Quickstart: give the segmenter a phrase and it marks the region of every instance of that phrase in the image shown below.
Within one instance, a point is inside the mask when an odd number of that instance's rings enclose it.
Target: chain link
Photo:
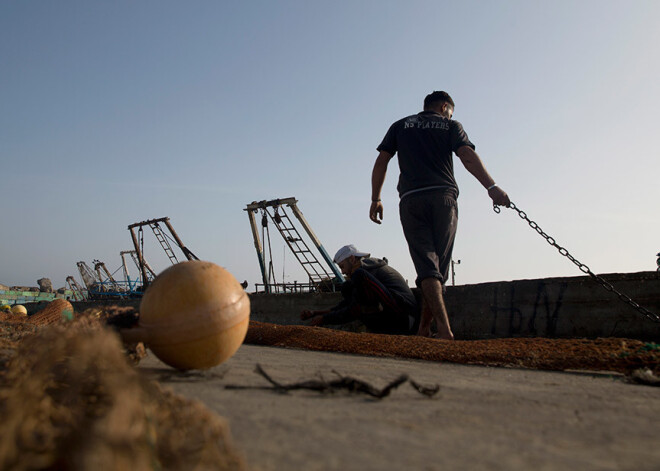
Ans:
[[[593,273],[588,266],[580,262],[568,252],[568,250],[558,244],[555,239],[543,231],[537,223],[529,219],[526,213],[518,208],[513,202],[508,207],[516,211],[521,219],[525,220],[529,225],[533,229],[546,240],[549,244],[557,249],[561,255],[565,256],[583,272],[588,275],[605,289],[616,294],[621,301],[627,304],[640,313],[648,319],[656,323],[660,322],[660,317],[656,314],[643,307],[626,295],[618,291],[607,281],[600,276]],[[494,205],[493,208],[495,212],[499,214],[501,210],[500,206]]]

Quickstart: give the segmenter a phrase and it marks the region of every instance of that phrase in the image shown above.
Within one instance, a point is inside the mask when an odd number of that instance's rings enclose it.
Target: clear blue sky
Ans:
[[[142,220],[167,216],[187,246],[201,257],[227,267],[240,281],[259,282],[259,268],[244,207],[250,201],[295,196],[309,223],[332,255],[341,244],[352,243],[376,256],[387,256],[412,284],[414,274],[398,219],[395,185],[399,169],[392,160],[383,194],[385,221],[380,227],[369,221],[370,177],[377,146],[392,121],[421,110],[423,97],[432,90],[447,90],[456,101],[455,119],[461,121],[491,174],[517,205],[580,260],[599,273],[655,270],[655,254],[660,251],[660,161],[657,142],[660,102],[660,6],[658,1],[413,1],[259,2],[180,1],[52,2],[6,0],[0,3],[0,137],[2,241],[0,245],[0,284],[35,286],[37,278],[50,277],[56,287],[64,286],[66,275],[77,275],[76,261],[100,259],[113,271],[120,266],[119,251],[133,248],[127,226]],[[495,215],[485,192],[456,159],[460,218],[455,254],[457,284],[581,274],[510,210]],[[286,281],[301,280],[289,254],[285,262]],[[168,266],[155,248],[146,255],[158,271]],[[281,272],[282,244],[273,244],[277,272]]]

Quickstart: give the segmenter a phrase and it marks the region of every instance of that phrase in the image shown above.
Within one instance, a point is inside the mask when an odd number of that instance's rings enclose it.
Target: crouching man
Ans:
[[[419,325],[420,311],[413,293],[400,273],[388,265],[387,260],[370,257],[369,253],[360,252],[354,245],[345,245],[335,254],[334,261],[347,278],[341,289],[343,300],[336,306],[328,310],[302,311],[301,320],[311,319],[309,326],[346,324],[359,318],[370,332],[392,334],[415,335]]]

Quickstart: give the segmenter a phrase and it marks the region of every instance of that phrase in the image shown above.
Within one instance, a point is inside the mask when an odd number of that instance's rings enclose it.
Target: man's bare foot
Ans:
[[[448,340],[454,340],[454,336],[450,329],[444,330],[446,329],[440,329],[435,336],[435,338],[439,339]]]
[[[418,330],[416,335],[418,336],[427,337],[431,337],[432,335],[431,336],[430,326],[423,328],[421,325],[420,328]]]
[[[452,333],[450,332],[451,333],[447,334],[441,336],[439,333],[435,335],[435,338],[439,339],[448,340],[454,340],[454,337]]]

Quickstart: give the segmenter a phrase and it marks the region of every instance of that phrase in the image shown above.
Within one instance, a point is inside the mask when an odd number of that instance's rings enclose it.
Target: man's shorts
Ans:
[[[457,201],[443,190],[430,190],[411,194],[404,197],[399,203],[400,218],[409,249],[417,274],[416,285],[420,286],[421,281],[427,278],[436,278],[445,284],[448,278],[458,219]]]

